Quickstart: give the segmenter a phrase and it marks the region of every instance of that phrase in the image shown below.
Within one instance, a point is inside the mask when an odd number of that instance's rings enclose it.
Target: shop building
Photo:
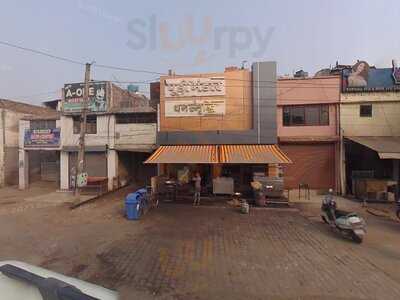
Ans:
[[[394,61],[392,68],[376,68],[363,61],[359,61],[352,67],[342,70],[342,88],[340,110],[340,118],[343,137],[342,142],[342,189],[347,193],[363,199],[379,199],[394,198],[394,194],[398,188],[399,176],[400,142],[400,70]]]
[[[19,124],[19,120],[28,114],[31,115],[43,115],[49,113],[50,110],[42,107],[4,99],[0,99],[0,187],[7,185],[14,185],[18,184],[18,152],[19,144],[18,140]]]
[[[157,136],[158,148],[146,162],[148,164],[158,164],[159,175],[176,180],[181,188],[190,190],[191,179],[196,171],[200,172],[202,179],[202,192],[208,194],[231,194],[235,192],[248,193],[254,173],[275,177],[279,176],[279,164],[291,163],[289,159],[277,146],[276,106],[276,62],[260,62],[253,64],[251,70],[232,67],[226,68],[224,72],[183,75],[160,76],[159,126]]]
[[[340,173],[339,166],[340,150],[339,111],[340,89],[340,76],[325,72],[323,76],[317,74],[315,77],[299,76],[288,78],[279,78],[277,84],[277,131],[280,148],[289,156],[293,163],[284,165],[285,187],[291,189],[297,189],[302,184],[308,185],[311,190],[325,190],[332,188],[338,191],[340,187]]]
[[[89,90],[89,102],[87,106],[87,123],[85,139],[85,151],[84,170],[91,179],[101,181],[109,191],[134,181],[145,184],[150,184],[150,177],[156,175],[156,167],[141,164],[155,148],[156,141],[157,115],[156,110],[150,107],[148,99],[141,94],[123,89],[109,82],[91,82]],[[57,147],[55,142],[47,141],[52,144],[51,150],[59,152],[59,187],[63,190],[74,189],[78,155],[81,118],[80,117],[83,106],[83,97],[84,83],[75,83],[65,85],[63,91],[63,98],[59,106],[60,110],[59,119],[47,126],[55,126],[55,128],[46,128],[51,131],[54,138],[59,131],[59,138]],[[41,137],[38,145],[32,146],[32,142],[28,145],[25,137],[24,151],[20,155],[20,160],[26,161],[32,147],[40,151],[50,150]],[[23,164],[25,168],[20,168],[20,188],[27,188],[29,180],[29,164]],[[24,131],[20,136],[29,136],[29,132],[33,132],[32,121],[26,120]],[[39,139],[37,133],[41,130],[37,130],[32,133]]]
[[[155,148],[156,136],[156,111],[150,107],[148,99],[144,96],[121,88],[109,82],[96,82],[91,84],[89,91],[89,100],[85,144],[85,169],[89,177],[106,178],[108,182],[108,190],[112,190],[135,180],[142,180],[150,182],[150,177],[155,174],[155,169],[150,166],[143,166],[142,163]],[[84,84],[65,84],[63,93],[61,124],[62,133],[61,138],[62,147],[61,156],[61,189],[72,189],[71,177],[73,178],[77,165],[77,156],[79,148],[80,121],[79,114],[83,104],[82,92]]]
[[[28,188],[29,184],[40,181],[48,182],[52,182],[59,187],[60,177],[60,157],[61,145],[60,136],[61,132],[60,121],[60,114],[55,109],[45,114],[39,115],[29,115],[22,117],[19,123],[19,188],[24,189]]]

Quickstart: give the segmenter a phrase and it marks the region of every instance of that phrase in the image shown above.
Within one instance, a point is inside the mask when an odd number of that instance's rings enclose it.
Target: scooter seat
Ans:
[[[337,210],[339,209],[335,210],[335,217],[338,218],[348,216],[352,215],[351,214],[351,213],[341,210]]]

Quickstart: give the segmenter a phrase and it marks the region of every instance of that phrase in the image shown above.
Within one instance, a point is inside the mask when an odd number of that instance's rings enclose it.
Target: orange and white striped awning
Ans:
[[[216,163],[229,164],[266,164],[273,163],[284,164],[291,163],[291,160],[281,151],[277,145],[172,145],[170,146],[161,146],[149,157],[145,163],[189,163],[212,164]]]
[[[284,164],[291,163],[291,161],[280,149],[277,145],[221,145],[219,153],[220,163],[243,164],[268,164],[273,163]]]
[[[172,145],[168,146],[160,146],[144,163],[192,163],[209,164],[218,163],[218,159],[217,146],[213,145]]]

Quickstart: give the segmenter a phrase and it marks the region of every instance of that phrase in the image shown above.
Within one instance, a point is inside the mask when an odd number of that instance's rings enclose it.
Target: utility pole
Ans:
[[[76,200],[80,202],[80,192],[79,188],[77,184],[77,180],[78,176],[84,172],[84,167],[85,145],[85,140],[87,120],[87,110],[89,99],[89,92],[90,70],[91,64],[86,62],[85,71],[84,91],[83,100],[82,111],[80,117],[80,128],[79,147],[79,151],[78,155],[76,172],[75,187],[75,192]]]

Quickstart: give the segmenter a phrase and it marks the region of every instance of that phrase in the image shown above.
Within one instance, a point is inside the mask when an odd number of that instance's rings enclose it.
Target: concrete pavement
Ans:
[[[295,204],[301,211],[291,210],[251,209],[250,215],[242,215],[232,208],[165,204],[150,212],[140,221],[127,221],[123,215],[123,197],[134,188],[129,187],[73,210],[66,205],[58,204],[3,214],[0,219],[0,259],[16,259],[43,266],[49,269],[121,291],[124,299],[367,299],[400,299],[400,223],[374,216],[364,212],[368,225],[368,232],[363,244],[358,245],[346,240],[335,234],[319,220],[319,198],[304,204]],[[0,210],[12,209],[16,204],[0,204]],[[358,203],[349,203],[350,206],[359,207]]]

